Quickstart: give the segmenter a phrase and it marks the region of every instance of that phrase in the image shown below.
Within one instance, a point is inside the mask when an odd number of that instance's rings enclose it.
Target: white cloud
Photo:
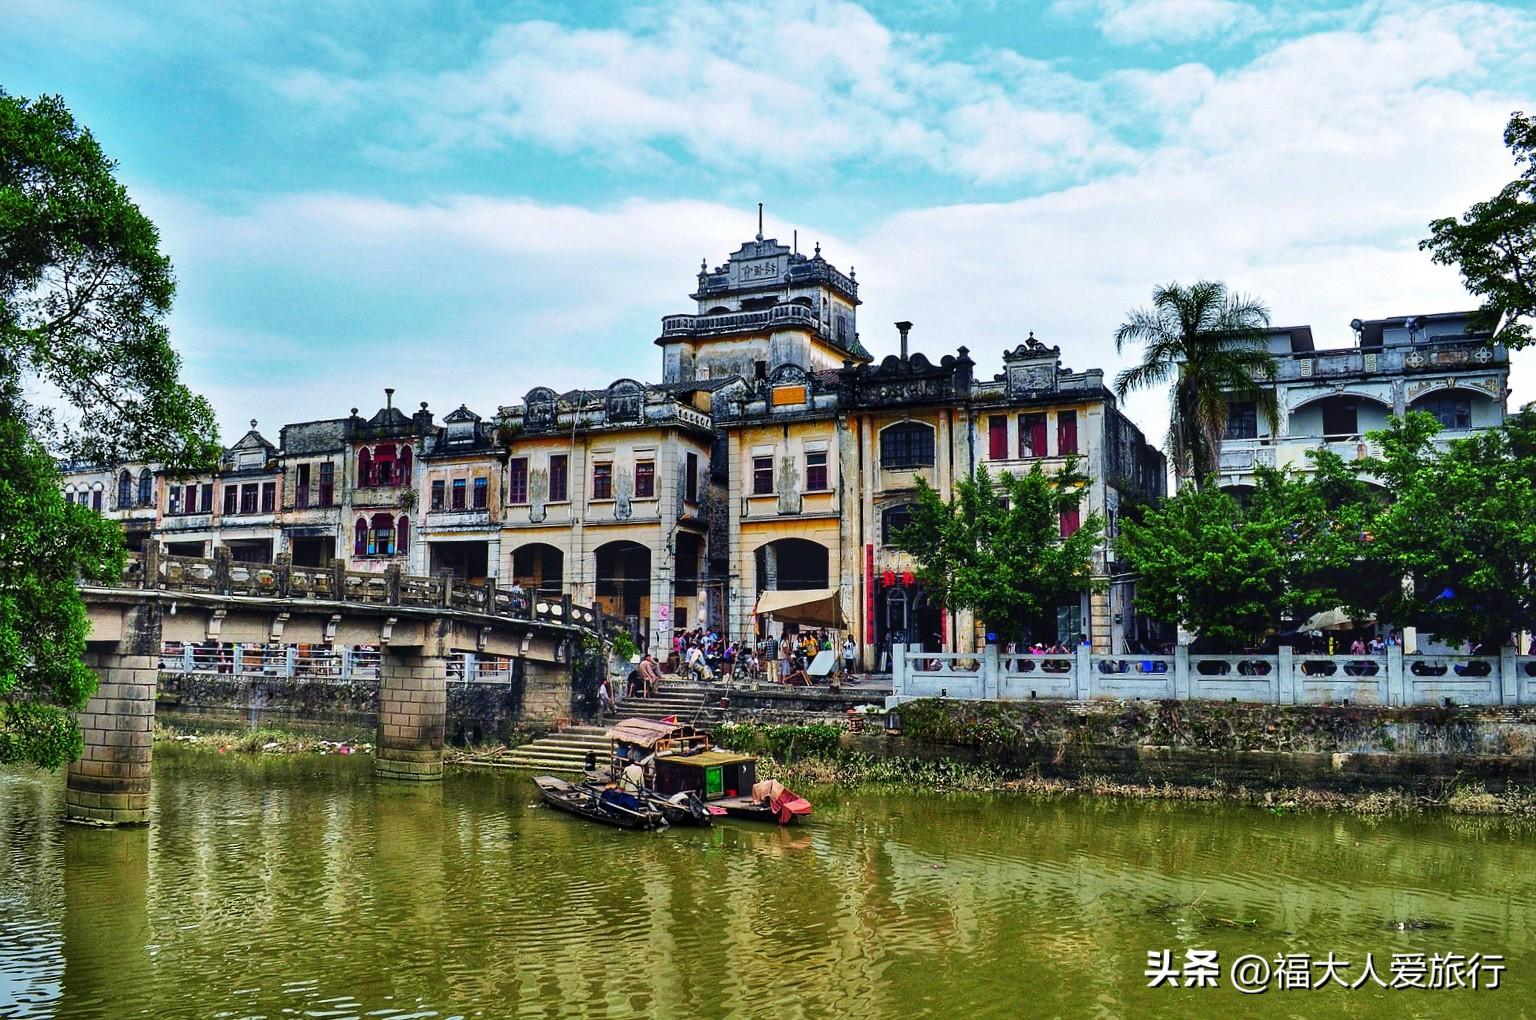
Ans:
[[[1258,11],[1251,5],[1230,0],[1099,0],[1091,5],[1096,8],[1098,28],[1109,41],[1122,45],[1153,44],[1183,44],[1228,35],[1244,28],[1253,28],[1259,20]]]
[[[623,166],[665,163],[673,146],[711,169],[729,171],[746,163],[802,176],[851,159],[900,161],[981,182],[1067,175],[1122,163],[1128,153],[1081,111],[1062,111],[1053,104],[1065,95],[1084,94],[1083,85],[1046,64],[999,52],[965,62],[942,58],[937,40],[889,30],[856,4],[819,0],[791,11],[754,4],[681,4],[621,29],[575,29],[539,21],[503,25],[488,38],[472,67],[433,75],[317,76],[313,71],[293,71],[268,82],[287,100],[330,107],[368,96],[378,107],[416,111],[374,155],[401,150],[440,154],[531,142],[561,153],[594,152]]]
[[[786,224],[770,232],[821,238],[833,263],[860,269],[864,342],[878,355],[894,350],[893,319],[913,319],[916,347],[938,355],[965,343],[988,374],[1028,330],[1061,347],[1072,368],[1122,366],[1112,344],[1113,328],[1161,282],[1212,277],[1267,300],[1277,322],[1312,322],[1322,344],[1347,344],[1349,319],[1471,307],[1452,270],[1432,265],[1415,247],[1430,218],[1457,212],[1514,176],[1499,133],[1509,110],[1533,102],[1532,92],[1504,93],[1531,29],[1523,17],[1483,5],[1392,10],[1356,31],[1326,33],[1277,46],[1246,67],[1220,75],[1200,65],[1114,79],[1126,115],[1162,118],[1168,140],[1109,178],[1014,201],[946,205],[895,212],[856,237],[837,237],[813,224]],[[192,363],[195,383],[229,387],[218,402],[229,428],[248,418],[295,420],[369,406],[387,384],[442,411],[464,400],[483,414],[538,384],[597,386],[623,375],[656,378],[660,361],[652,341],[661,315],[685,309],[700,256],[714,262],[752,232],[751,216],[713,202],[636,200],[592,208],[473,196],[416,204],[317,193],[267,200],[239,213],[218,213],[157,198],[147,204],[177,256],[182,286],[177,335],[207,352]],[[1028,149],[987,140],[986,125],[1016,116],[980,97],[961,104],[949,92],[947,120],[891,145],[954,138],[972,176],[1027,172]],[[327,338],[304,337],[313,378],[299,382],[264,369],[266,337],[291,335],[285,305],[311,303],[335,329]],[[909,80],[879,57],[880,34],[866,27],[875,55],[840,73],[896,124],[910,124],[884,86]],[[1018,126],[1068,154],[1099,142],[1072,114]],[[1154,441],[1167,425],[1162,394],[1136,397],[1128,407]],[[1515,403],[1536,397],[1536,351],[1516,359]],[[676,72],[728,78],[749,91],[757,79],[735,65]],[[637,107],[636,118],[678,124],[671,100]],[[579,42],[593,53],[626,53],[630,42],[607,36]],[[230,291],[230,279],[270,280],[270,290]]]

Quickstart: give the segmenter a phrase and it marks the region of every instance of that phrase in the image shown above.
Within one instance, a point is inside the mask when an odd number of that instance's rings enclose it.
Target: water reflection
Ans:
[[[741,824],[647,835],[604,829],[537,807],[525,776],[452,773],[442,785],[374,784],[367,759],[230,760],[167,753],[157,765],[151,829],[117,834],[64,827],[58,777],[0,772],[0,1017],[337,1016],[724,1017],[1191,1016],[1193,1002],[1210,1015],[1465,1015],[1477,994],[1511,1017],[1532,1009],[1536,847],[1525,831],[1483,821],[1374,822],[1332,816],[1284,816],[1215,806],[963,796],[852,796],[822,791],[812,825],[790,830]],[[1347,959],[1405,951],[1504,952],[1507,989],[1412,1000],[1382,991],[1245,998],[1225,989],[1166,995],[1143,987],[1147,949],[1217,948],[1222,954],[1334,951]]]

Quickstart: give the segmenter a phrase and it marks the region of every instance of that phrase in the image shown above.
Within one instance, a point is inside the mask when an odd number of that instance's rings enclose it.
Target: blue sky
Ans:
[[[1277,322],[1312,322],[1322,343],[1346,344],[1349,320],[1469,306],[1452,270],[1432,266],[1416,246],[1430,217],[1458,212],[1514,176],[1499,135],[1510,110],[1536,108],[1536,12],[1526,3],[1179,0],[1057,0],[1037,3],[713,4],[318,2],[96,4],[66,0],[12,0],[0,10],[0,85],[17,94],[60,93],[121,164],[120,176],[161,229],[181,283],[172,325],[190,383],[215,401],[228,440],[255,417],[273,439],[280,423],[377,407],[390,384],[408,407],[425,399],[441,414],[464,402],[485,415],[539,384],[598,386],[621,376],[657,377],[659,316],[683,310],[701,257],[715,263],[755,230],[755,202],[766,202],[768,232],[858,269],[863,340],[878,356],[895,348],[893,319],[915,320],[914,346],[938,355],[965,343],[987,372],[1030,331],[1061,347],[1070,367],[1119,367],[1112,329],[1162,281],[1215,277],[1266,300]],[[1155,439],[1167,424],[1161,397],[1141,396],[1127,406]],[[1523,355],[1516,363],[1513,403],[1536,397],[1536,370]]]

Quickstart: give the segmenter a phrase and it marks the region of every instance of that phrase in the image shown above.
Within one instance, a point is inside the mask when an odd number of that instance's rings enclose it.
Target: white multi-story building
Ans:
[[[1503,424],[1507,406],[1509,365],[1506,347],[1490,342],[1489,332],[1468,332],[1469,311],[1352,321],[1354,341],[1349,347],[1316,348],[1311,326],[1271,328],[1269,347],[1277,362],[1278,428],[1273,430],[1250,402],[1233,402],[1221,448],[1217,477],[1222,488],[1240,495],[1252,490],[1256,466],[1310,470],[1309,450],[1327,449],[1352,462],[1374,453],[1366,433],[1385,427],[1388,416],[1415,410],[1432,413],[1444,427],[1438,440],[1444,442]]]

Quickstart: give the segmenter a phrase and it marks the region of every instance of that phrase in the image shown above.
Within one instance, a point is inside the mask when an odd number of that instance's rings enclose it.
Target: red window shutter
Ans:
[[[1075,412],[1059,412],[1058,417],[1058,455],[1072,454],[1077,452],[1077,424]]]
[[[356,521],[355,530],[355,543],[354,552],[356,556],[364,556],[367,543],[368,525],[364,519],[360,518]]]
[[[357,462],[357,484],[365,486],[374,484],[372,455],[366,447],[359,450]]]
[[[1008,451],[1007,420],[1000,416],[993,416],[988,418],[989,438],[989,458],[994,460],[1007,459]]]
[[[408,552],[409,542],[409,521],[407,515],[403,515],[398,519],[397,530],[397,552],[402,555]]]
[[[409,483],[412,471],[412,449],[408,444],[401,447],[397,463],[396,484],[404,485]]]
[[[1080,527],[1080,512],[1075,509],[1062,512],[1060,522],[1060,535],[1064,538],[1069,537],[1077,532]]]

